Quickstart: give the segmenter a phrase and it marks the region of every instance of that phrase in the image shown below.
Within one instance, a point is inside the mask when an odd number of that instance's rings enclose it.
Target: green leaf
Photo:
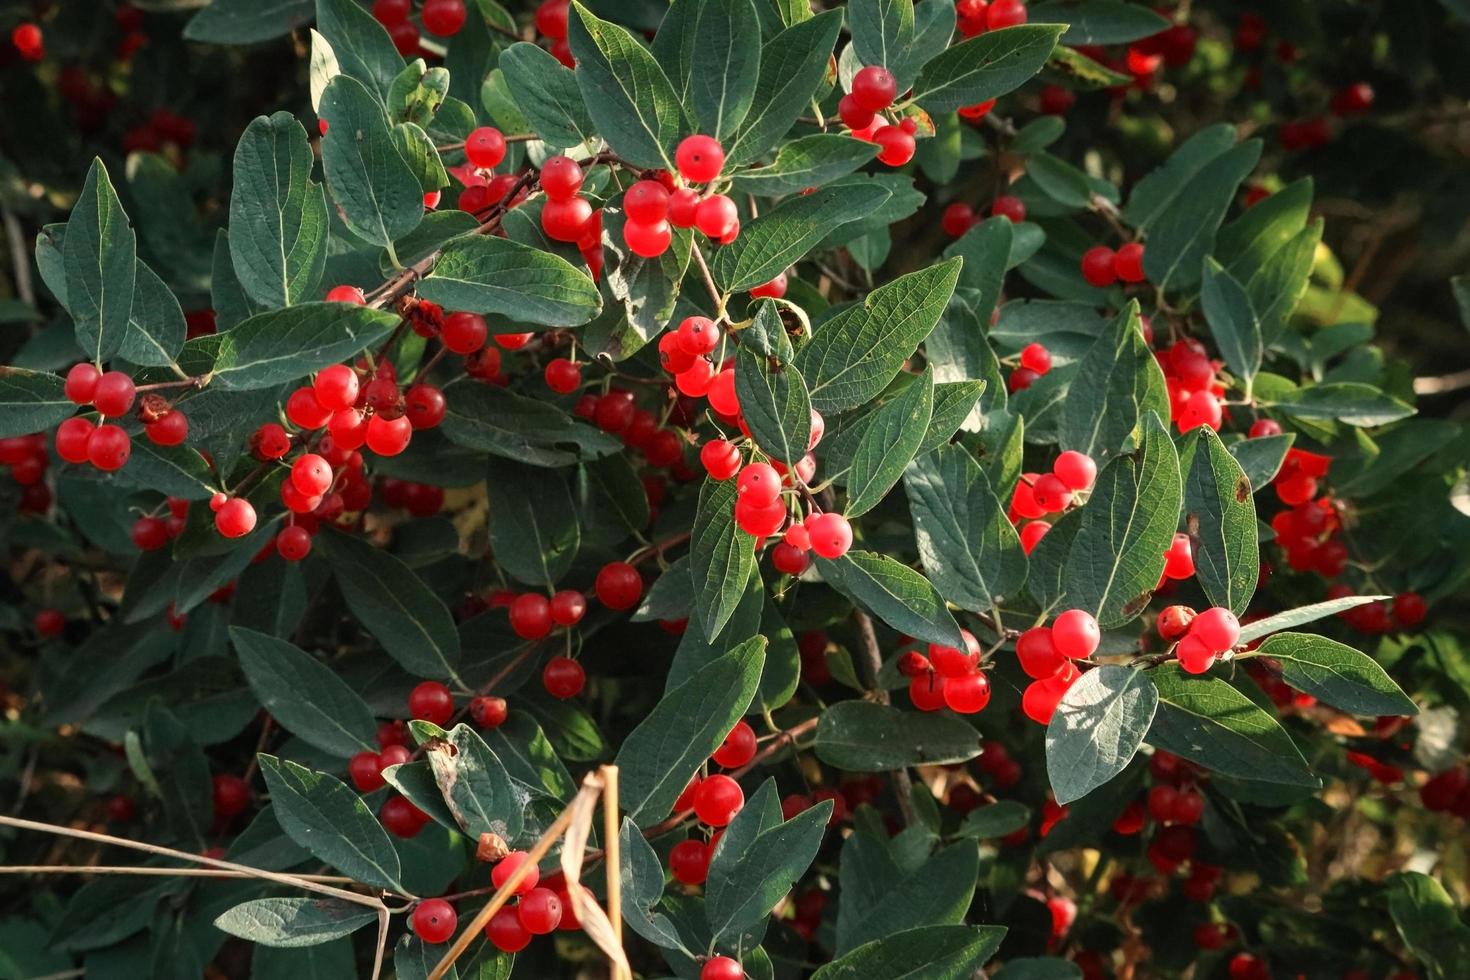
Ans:
[[[809,868],[821,844],[831,810],[830,802],[824,801],[785,822],[764,830],[737,851],[732,845],[737,842],[731,839],[740,824],[759,816],[750,803],[735,818],[711,861],[706,886],[706,913],[716,944],[745,946],[758,941],[773,908]]]
[[[849,22],[854,52],[863,65],[876,65],[895,68],[902,64],[914,34],[914,4],[908,0],[851,0],[848,6]]]
[[[819,557],[814,560],[824,580],[854,603],[868,610],[897,631],[924,641],[962,648],[963,640],[943,598],[931,583],[916,571],[885,555],[854,549],[839,559],[829,560]]]
[[[718,250],[713,265],[714,278],[727,291],[746,289],[768,282],[803,257],[823,240],[834,227],[862,219],[877,210],[891,195],[887,189],[867,181],[852,184],[842,183],[827,186],[811,194],[789,198],[745,227],[735,242]]]
[[[1238,644],[1243,645],[1276,632],[1287,630],[1338,614],[1368,603],[1391,599],[1385,595],[1355,595],[1299,607],[1256,620],[1242,625]]]
[[[1245,288],[1213,258],[1207,258],[1203,278],[1201,301],[1204,316],[1223,358],[1234,374],[1242,381],[1249,382],[1261,368],[1263,349],[1260,324]]]
[[[1437,880],[1419,872],[1405,871],[1394,874],[1389,880],[1388,907],[1394,923],[1405,944],[1427,968],[1430,980],[1448,980],[1460,974],[1470,953],[1470,932],[1449,893]]]
[[[994,975],[996,980],[1083,980],[1084,975],[1080,967],[1072,960],[1050,957],[1019,957],[1007,960],[1004,966]]]
[[[155,445],[150,440],[138,439],[133,445],[129,460],[120,475],[134,484],[188,500],[202,500],[210,498],[217,490],[210,467],[198,450],[185,445],[166,447]]]
[[[769,165],[740,172],[733,176],[733,189],[761,196],[777,196],[799,192],[810,187],[817,187],[849,174],[870,162],[878,151],[876,144],[835,133],[818,133],[798,138],[782,145],[775,160]]]
[[[333,532],[317,535],[315,547],[330,564],[348,607],[366,629],[401,666],[415,676],[440,679],[456,677],[455,669],[460,657],[459,635],[446,605],[397,557],[359,537]]]
[[[1115,457],[1101,472],[1082,513],[1066,564],[1066,607],[1090,610],[1104,629],[1121,627],[1142,613],[1157,586],[1164,564],[1164,553],[1171,544],[1182,504],[1182,485],[1177,454],[1168,433],[1156,415],[1150,414],[1145,421],[1141,448],[1131,454]]]
[[[367,906],[329,897],[266,898],[244,902],[229,909],[214,920],[214,925],[226,933],[268,947],[287,948],[313,946],[349,934],[377,919],[377,913]]]
[[[913,87],[912,101],[931,112],[946,112],[1002,96],[1020,87],[1045,65],[1065,25],[1034,23],[989,31],[946,49],[923,66]]]
[[[691,109],[699,132],[724,140],[735,131],[750,110],[760,66],[760,24],[750,0],[675,0],[662,20],[651,50],[655,59],[666,71],[679,99]]]
[[[585,104],[574,72],[560,63],[547,50],[528,42],[517,42],[501,53],[499,63],[512,98],[538,137],[544,142],[557,149],[573,147],[592,139],[595,129]]]
[[[1257,650],[1260,655],[1273,658],[1279,662],[1283,679],[1290,685],[1340,710],[1364,716],[1393,715],[1415,715],[1419,710],[1374,659],[1348,646],[1321,636],[1299,633],[1278,633],[1267,638]]]
[[[1148,673],[1159,692],[1159,705],[1147,739],[1150,743],[1222,775],[1270,783],[1316,787],[1321,783],[1310,771],[1299,749],[1275,718],[1226,681],[1215,676],[1189,676],[1171,662]]]
[[[1149,413],[1169,418],[1169,396],[1163,373],[1139,329],[1137,303],[1131,303],[1113,319],[1083,357],[1063,404],[1059,430],[1061,447],[1076,450],[1103,462],[1136,442],[1140,427]]]
[[[971,904],[979,870],[979,853],[974,841],[961,841],[920,862],[916,860],[901,869],[895,862],[886,840],[877,840],[867,831],[851,835],[843,846],[840,865],[841,902],[837,914],[836,949],[839,957],[873,941],[918,928],[960,924]],[[994,926],[986,935],[986,945],[994,945],[1000,939],[1000,930]],[[882,976],[886,980],[891,974],[880,972],[863,976]],[[912,948],[906,948],[903,955],[913,957]]]
[[[499,314],[519,322],[549,326],[577,326],[593,318],[601,308],[601,295],[591,279],[560,256],[509,240],[485,235],[458,238],[445,248],[432,273],[419,284],[419,295],[450,309]]]
[[[1291,391],[1288,396],[1274,401],[1263,400],[1262,404],[1294,418],[1338,420],[1352,426],[1367,427],[1382,425],[1416,414],[1414,408],[1371,385],[1359,382],[1344,381],[1320,384]]]
[[[505,767],[496,754],[475,731],[464,724],[458,724],[446,737],[438,736],[424,740],[425,754],[443,798],[461,829],[474,841],[483,833],[494,833],[510,843],[518,838],[523,828],[524,790],[517,792]],[[414,721],[414,726],[426,724]]]
[[[1212,250],[1216,233],[1241,183],[1254,168],[1260,157],[1261,141],[1253,138],[1219,154],[1198,170],[1150,223],[1143,264],[1149,281],[1159,288],[1188,288],[1198,283],[1204,257]]]
[[[360,797],[343,782],[327,774],[313,771],[295,763],[262,753],[258,756],[261,772],[269,789],[275,814],[282,828],[291,839],[319,859],[360,882],[394,891],[401,890],[398,881],[401,870],[398,855],[385,831]]]
[[[984,840],[996,839],[1007,835],[1026,826],[1030,819],[1031,811],[1027,806],[1015,800],[1000,800],[971,811],[961,823],[958,835]]]
[[[579,3],[574,5],[569,20],[568,41],[577,66],[575,73],[586,107],[600,134],[618,156],[637,167],[673,169],[672,152],[676,143],[690,130],[675,90],[656,58],[623,27],[599,18]]]
[[[842,10],[828,10],[788,27],[763,44],[760,66],[750,109],[741,128],[726,146],[727,169],[742,166],[763,156],[787,133],[812,100],[824,78],[843,19]]]
[[[754,539],[739,528],[734,517],[737,489],[735,479],[720,481],[707,478],[701,489],[690,542],[690,571],[694,585],[694,608],[706,638],[712,641],[734,614],[755,567]]]
[[[515,394],[499,386],[470,381],[446,384],[447,413],[441,427],[445,436],[459,446],[539,466],[558,466],[573,463],[579,459],[604,456],[621,450],[621,442],[589,425],[581,424],[548,402]]]
[[[627,218],[619,207],[604,208],[604,249],[615,257],[606,275],[606,282],[613,296],[621,302],[627,325],[642,344],[670,325],[689,264],[694,234],[690,229],[672,229],[670,246],[657,258],[643,258],[627,248],[623,233]]]
[[[987,380],[963,380],[935,385],[934,407],[930,423],[916,455],[923,455],[947,444],[955,435],[980,409],[980,400],[987,389]]]
[[[405,64],[387,31],[365,7],[352,0],[317,0],[316,28],[330,43],[341,71],[367,87],[380,107],[386,106],[394,82],[404,69]]]
[[[243,133],[235,151],[230,211],[231,255],[238,282],[253,301],[269,308],[288,306],[317,297],[327,255],[328,215],[324,190],[311,179],[313,153],[304,129],[291,113],[281,112],[255,118]]]
[[[1259,574],[1260,555],[1257,534],[1257,521],[1250,482],[1244,471],[1211,428],[1203,426],[1191,431],[1181,453],[1181,469],[1184,473],[1184,526],[1191,539],[1196,578],[1212,605],[1227,607],[1238,615],[1244,613],[1255,590]]]
[[[375,735],[377,726],[370,709],[356,691],[331,668],[285,640],[236,626],[229,631],[243,670],[256,698],[283,728],[320,750],[344,758],[363,751],[376,751]]]
[[[183,28],[183,37],[191,41],[214,44],[247,45],[283,36],[313,20],[313,0],[215,0],[194,15]]]
[[[688,681],[669,691],[626,738],[615,760],[621,774],[623,807],[640,827],[648,827],[666,817],[696,770],[721,743],[752,702],[764,662],[765,639],[757,635],[695,673]]]
[[[792,365],[778,363],[743,346],[736,356],[736,390],[743,415],[757,446],[776,459],[793,465],[806,454],[811,432],[811,403],[804,379]]]
[[[1214,255],[1237,282],[1248,283],[1271,261],[1272,257],[1306,228],[1313,196],[1313,179],[1305,176],[1259,202],[1222,228],[1217,238]]]
[[[1060,39],[1061,43],[1071,45],[1096,45],[1123,44],[1159,33],[1170,25],[1170,21],[1144,5],[1116,0],[1050,0],[1030,5],[1028,9],[1030,21],[1037,23],[1063,23],[1068,27]]]
[[[1228,123],[1217,123],[1200,130],[1178,147],[1162,165],[1144,177],[1134,186],[1122,215],[1124,222],[1140,231],[1145,231],[1182,196],[1190,182],[1207,165],[1235,145],[1236,138],[1234,126]]]
[[[386,98],[386,107],[390,121],[412,123],[422,128],[430,125],[438,109],[448,96],[450,77],[448,70],[443,67],[428,68],[423,58],[416,58],[395,77]]]
[[[1004,926],[973,926],[957,924],[921,926],[899,932],[861,945],[835,960],[818,968],[812,975],[812,980],[864,980],[881,977],[885,980],[970,980],[996,952],[1006,931]]]
[[[867,403],[885,389],[921,342],[930,334],[953,293],[962,261],[957,258],[943,261],[925,269],[899,277],[872,291],[862,303],[849,306],[826,321],[797,356],[796,366],[809,383],[813,406],[825,414],[849,410]]]
[[[945,446],[910,463],[904,477],[919,555],[926,571],[942,596],[962,609],[977,611],[991,608],[1019,595],[1028,573],[1028,563],[1015,529],[982,470],[966,450],[957,446]]]
[[[493,459],[486,485],[489,502],[490,543],[497,565],[509,575],[527,585],[552,587],[567,573],[576,557],[580,543],[580,522],[564,477],[550,470],[502,459]]]
[[[625,923],[641,937],[665,949],[683,949],[683,942],[675,924],[666,914],[655,910],[664,891],[664,869],[657,854],[635,824],[625,816],[620,829],[620,872],[622,907]]]
[[[396,124],[390,132],[392,142],[416,179],[422,193],[430,193],[448,187],[450,180],[432,140],[422,127],[412,122]]]
[[[1239,440],[1232,443],[1226,448],[1241,466],[1249,481],[1253,492],[1259,492],[1267,487],[1279,470],[1289,449],[1295,438],[1294,434],[1288,433],[1276,436],[1266,436]]]
[[[127,330],[116,356],[141,366],[171,366],[185,340],[187,329],[185,320],[177,298],[159,276],[141,259],[136,263],[134,292]]]
[[[823,762],[849,772],[879,772],[916,765],[939,765],[963,762],[977,756],[980,751],[979,735],[973,727],[956,717],[946,714],[905,711],[872,701],[848,700],[831,705],[821,714],[814,742],[814,751]]]
[[[1258,315],[1266,345],[1270,346],[1286,329],[1288,318],[1306,293],[1324,229],[1324,219],[1317,217],[1270,257],[1246,284],[1254,308]]]
[[[851,518],[866,512],[879,503],[899,480],[920,446],[932,417],[934,392],[932,371],[926,370],[919,379],[875,411],[873,422],[867,428],[858,444],[847,478],[848,502],[844,512]]]
[[[396,314],[353,304],[316,302],[256,314],[232,330],[196,338],[185,345],[179,362],[189,369],[197,362],[212,375],[210,387],[239,391],[274,387],[299,379],[330,364],[339,363],[387,336],[400,320]]]
[[[1013,241],[1017,235],[1009,219],[1002,217],[992,217],[977,224],[944,250],[944,257],[962,256],[964,263],[958,282],[960,286],[976,291],[973,302],[966,304],[974,314],[978,325],[988,325],[1003,285],[1005,273],[1012,264],[1010,260]],[[985,330],[981,326],[980,334],[983,341]]]
[[[422,183],[398,150],[379,104],[365,87],[348,73],[333,77],[322,93],[319,114],[330,126],[321,142],[323,172],[330,195],[348,229],[362,240],[385,247],[414,229],[424,216]]]
[[[53,374],[0,365],[0,439],[26,435],[51,429],[76,412],[77,406],[65,395],[63,378]]]
[[[1160,696],[1144,671],[1124,666],[1104,665],[1083,674],[1066,692],[1046,730],[1046,752],[1048,775],[1057,803],[1064,805],[1077,801],[1122,772],[1137,752],[1153,720]]]
[[[82,190],[68,220],[62,250],[66,287],[66,306],[74,321],[77,343],[90,359],[100,364],[118,353],[128,328],[134,295],[136,271],[136,238],[102,160],[94,158]]]
[[[539,724],[527,714],[511,713],[499,727],[483,732],[483,738],[505,767],[511,778],[563,801],[569,801],[578,789],[576,784]]]
[[[1042,77],[1072,89],[1085,91],[1123,86],[1130,82],[1132,76],[1108,67],[1078,50],[1058,44],[1053,50]]]

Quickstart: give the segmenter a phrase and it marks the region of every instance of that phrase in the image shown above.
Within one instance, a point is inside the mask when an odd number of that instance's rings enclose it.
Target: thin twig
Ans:
[[[0,208],[0,214],[3,218],[8,244],[11,255],[17,297],[27,305],[34,306],[36,299],[30,268],[30,253],[25,244],[23,227],[9,208]]]
[[[712,277],[711,273],[697,242],[690,251],[700,270],[704,281],[716,308],[717,318],[723,319],[725,315],[725,306],[724,299],[717,288]]]
[[[877,702],[886,705],[890,703],[888,691],[879,684],[878,679],[882,666],[882,655],[871,619],[863,610],[855,608],[852,617],[858,631],[860,648],[867,675],[865,682]],[[912,826],[916,820],[911,797],[913,784],[906,767],[899,767],[890,772],[894,785],[895,795],[906,826]]]
[[[164,868],[149,866],[20,865],[0,867],[0,874],[45,874],[50,873],[71,874],[225,878],[236,879],[258,877],[251,873],[210,868]],[[337,875],[295,875],[298,880],[322,883],[354,884],[356,879]]]

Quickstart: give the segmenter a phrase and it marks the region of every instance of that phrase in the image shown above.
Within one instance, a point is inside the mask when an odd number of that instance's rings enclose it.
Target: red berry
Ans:
[[[454,711],[453,697],[448,687],[438,681],[424,681],[413,688],[409,695],[408,702],[409,716],[414,719],[428,721],[441,727],[453,717]]]
[[[87,458],[96,468],[108,472],[116,471],[124,466],[130,457],[131,441],[127,433],[119,427],[111,424],[103,424],[96,427],[91,433],[87,441]]]
[[[700,201],[695,211],[695,226],[705,235],[712,240],[721,241],[734,229],[738,229],[739,223],[738,210],[733,200],[722,194],[712,194]]]
[[[522,897],[517,907],[517,912],[521,923],[532,935],[543,935],[555,931],[561,921],[563,912],[561,903],[556,892],[544,887],[539,887],[531,890]]]
[[[375,0],[372,8],[373,16],[382,24],[387,27],[391,27],[406,20],[412,9],[411,0]]]
[[[993,0],[987,12],[987,25],[990,30],[997,30],[1027,23],[1028,15],[1026,8],[1022,0]]]
[[[963,202],[953,202],[944,209],[941,216],[941,227],[944,233],[952,237],[960,237],[972,226],[975,220],[974,210],[971,206]]]
[[[732,958],[724,956],[714,956],[705,962],[700,973],[700,980],[743,980],[745,973],[740,963]]]
[[[1400,627],[1412,627],[1422,622],[1427,614],[1427,605],[1423,597],[1416,592],[1406,591],[1395,596],[1393,603],[1393,610],[1394,618]]]
[[[412,916],[412,927],[415,934],[425,943],[436,944],[445,942],[452,937],[457,926],[457,914],[449,903],[441,899],[428,899],[417,903]]]
[[[1191,633],[1186,635],[1180,640],[1175,649],[1176,656],[1182,668],[1189,674],[1201,674],[1206,672],[1215,664],[1216,652],[1211,650],[1208,645],[1197,636]]]
[[[52,638],[60,635],[65,630],[65,616],[57,609],[41,609],[35,616],[33,625],[38,635],[45,638]]]
[[[521,922],[516,907],[506,906],[498,910],[491,918],[485,929],[485,936],[496,948],[504,952],[516,953],[526,948],[530,943],[532,935]]]
[[[841,97],[838,106],[838,114],[843,123],[855,132],[866,130],[875,123],[875,111],[863,108],[850,93]]]
[[[1029,522],[1022,527],[1019,534],[1019,540],[1024,553],[1029,555],[1049,531],[1051,526],[1045,522],[1037,520]]]
[[[740,406],[737,395],[735,373],[732,367],[729,367],[727,361],[727,367],[715,375],[706,394],[712,409],[721,416],[734,418],[740,416]]]
[[[563,39],[567,38],[570,0],[544,0],[536,9],[534,20],[537,31],[548,38]]]
[[[583,184],[584,176],[581,166],[569,157],[562,155],[558,155],[547,159],[543,165],[540,176],[541,187],[549,199],[555,201],[565,201],[574,197]]]
[[[985,708],[990,700],[990,683],[985,673],[978,670],[958,677],[948,677],[944,683],[943,694],[946,705],[953,711],[963,714],[974,714]]]
[[[695,224],[697,210],[700,198],[697,192],[687,187],[675,188],[670,197],[668,219],[673,226],[683,228],[692,228]]]
[[[132,526],[130,534],[133,543],[141,550],[147,551],[156,550],[165,546],[169,538],[167,527],[164,521],[158,518],[149,516],[138,517]]]
[[[365,295],[362,289],[348,285],[338,285],[329,290],[325,297],[325,301],[348,303],[356,305],[366,305]]]
[[[567,242],[576,242],[581,237],[585,226],[592,216],[592,207],[586,199],[578,196],[573,196],[563,200],[548,199],[544,204],[541,213],[541,225],[544,232],[554,241]]]
[[[465,23],[467,13],[464,0],[425,0],[420,15],[424,28],[433,34],[443,37],[453,36],[459,32]]]
[[[763,284],[753,287],[749,291],[750,298],[783,298],[787,290],[789,279],[787,273],[783,271],[771,280]]]
[[[354,755],[349,759],[348,773],[355,787],[362,793],[373,792],[386,784],[381,774],[384,767],[378,754],[364,751]]]
[[[887,68],[880,66],[866,66],[855,74],[852,81],[851,94],[857,105],[872,112],[880,111],[892,104],[897,94],[897,80]]]
[[[485,319],[478,314],[467,312],[455,312],[446,317],[440,335],[441,342],[452,352],[458,354],[470,354],[484,346],[488,335],[488,328]]]
[[[711,353],[718,345],[722,336],[720,328],[713,321],[706,317],[695,315],[686,318],[681,322],[677,330],[677,342],[681,350],[690,355],[696,356]]]
[[[682,140],[676,149],[675,162],[681,176],[687,181],[694,183],[706,183],[715,179],[723,168],[725,157],[721,144],[715,138],[705,135],[692,135]]]
[[[727,769],[739,768],[749,763],[756,753],[757,745],[756,735],[750,725],[742,719],[735,725],[712,755],[713,762]]]
[[[293,562],[302,560],[310,553],[312,542],[310,533],[303,527],[299,525],[287,525],[277,535],[275,541],[275,547],[277,551],[284,560]]]
[[[740,469],[741,457],[739,450],[731,443],[722,439],[708,441],[701,449],[700,456],[701,462],[712,479],[724,481],[733,476]]]
[[[1268,418],[1260,418],[1253,423],[1247,433],[1249,438],[1256,438],[1279,435],[1283,434],[1283,427],[1277,422]]]
[[[1097,472],[1097,465],[1088,455],[1069,449],[1061,454],[1053,465],[1053,473],[1067,488],[1073,491],[1087,490],[1093,485]]]
[[[777,571],[787,575],[798,576],[805,572],[810,564],[810,559],[806,553],[783,541],[775,545],[771,552],[772,565]]]
[[[500,164],[506,153],[506,143],[502,134],[498,129],[489,126],[476,128],[466,137],[464,147],[466,157],[471,165],[480,169],[492,169]]]
[[[97,427],[88,419],[77,416],[65,420],[58,426],[54,442],[57,454],[68,463],[81,463],[89,460],[89,443]],[[24,457],[20,457],[12,466],[21,465]]]
[[[1052,628],[1052,641],[1058,652],[1066,657],[1074,659],[1086,659],[1099,647],[1101,637],[1098,625],[1092,615],[1083,610],[1074,610],[1065,611],[1055,619]]]
[[[1190,395],[1179,416],[1178,425],[1181,432],[1186,432],[1194,428],[1205,426],[1218,430],[1223,419],[1222,406],[1217,396],[1210,391],[1200,390]]]
[[[744,804],[744,794],[738,783],[728,776],[717,774],[708,777],[700,783],[694,799],[694,811],[700,821],[712,827],[725,827]]]
[[[666,220],[644,223],[630,218],[624,225],[623,234],[625,244],[635,254],[644,258],[655,258],[663,254],[668,248],[672,239],[671,227]]]
[[[946,678],[934,671],[926,671],[910,678],[909,697],[914,706],[920,711],[936,711],[945,706],[945,701],[943,692],[947,682]]]
[[[542,679],[545,690],[554,697],[564,700],[574,697],[581,692],[585,685],[586,675],[581,665],[576,661],[564,656],[557,656],[548,661],[543,671]]]
[[[1196,614],[1191,607],[1180,605],[1172,605],[1162,610],[1159,615],[1156,624],[1160,637],[1167,641],[1173,641],[1183,636],[1187,631]]]
[[[217,818],[228,819],[243,811],[249,806],[251,793],[248,784],[240,777],[228,774],[215,774],[212,788],[214,812]]]
[[[491,696],[477,696],[469,702],[469,714],[471,718],[478,727],[486,729],[494,729],[504,723],[508,716],[508,707],[505,699]]]
[[[908,163],[914,155],[916,148],[915,137],[901,126],[886,125],[879,128],[873,135],[873,141],[879,145],[878,160],[891,167],[898,167]]]
[[[642,595],[643,585],[641,577],[636,568],[625,562],[614,562],[604,565],[597,575],[595,583],[595,591],[598,598],[605,606],[615,610],[624,610],[636,605]]]
[[[1116,252],[1105,246],[1097,246],[1088,250],[1083,254],[1081,262],[1081,271],[1084,279],[1090,284],[1096,287],[1106,287],[1116,281],[1117,275],[1115,267]]]
[[[1229,609],[1222,607],[1213,607],[1202,612],[1193,619],[1190,628],[1190,634],[1197,637],[1213,653],[1225,652],[1233,648],[1239,640],[1240,626],[1238,619]]]
[[[703,841],[688,839],[674,845],[669,854],[669,864],[671,873],[676,880],[687,885],[700,885],[706,880],[710,858],[710,849]]]
[[[1054,677],[1068,664],[1065,656],[1057,650],[1053,642],[1052,631],[1045,627],[1034,627],[1023,632],[1016,642],[1016,651],[1019,663],[1024,673],[1033,678],[1039,680]]]
[[[405,416],[390,420],[379,413],[368,418],[365,441],[368,448],[380,456],[396,456],[405,450],[411,440],[413,428],[411,420]]]
[[[134,403],[136,391],[132,378],[125,372],[113,370],[103,373],[98,379],[93,388],[92,402],[100,414],[106,417],[119,417],[127,413]]]
[[[552,619],[558,626],[569,627],[575,625],[584,617],[586,609],[586,600],[582,593],[572,590],[560,590],[552,596],[549,606]]]
[[[512,851],[494,865],[491,872],[491,882],[497,889],[503,887],[511,877],[530,858],[527,851]],[[525,895],[538,885],[540,878],[540,872],[537,866],[531,865],[525,876],[511,892],[515,895]]]
[[[1051,353],[1041,343],[1030,343],[1020,351],[1020,363],[1023,368],[1033,371],[1038,375],[1044,375],[1049,371],[1052,365]]]
[[[1134,242],[1121,246],[1117,251],[1114,258],[1114,269],[1118,278],[1125,282],[1132,283],[1144,282],[1145,276],[1143,264],[1144,245]]]
[[[1043,474],[1037,478],[1031,488],[1031,494],[1037,506],[1047,513],[1059,513],[1072,504],[1072,492],[1066,483],[1054,474]]]
[[[845,555],[850,548],[853,540],[853,533],[848,519],[840,514],[828,512],[809,517],[805,522],[810,537],[812,550],[822,557],[828,559],[836,559]]]
[[[516,597],[509,607],[509,621],[512,629],[519,637],[529,640],[538,640],[549,634],[552,627],[550,603],[546,597],[535,593],[526,593]]]
[[[225,537],[230,538],[242,537],[254,529],[256,522],[256,513],[251,503],[243,498],[235,497],[225,501],[215,514],[215,522],[218,532]]]
[[[737,479],[737,489],[741,499],[755,506],[763,507],[777,500],[780,494],[781,477],[770,464],[757,462],[749,464],[742,468]]]
[[[67,373],[64,385],[64,393],[69,400],[78,405],[92,404],[95,391],[102,374],[93,364],[82,362],[73,366]]]
[[[442,421],[447,411],[446,401],[440,389],[427,383],[415,383],[404,393],[404,412],[414,430],[437,427]]]
[[[19,25],[12,30],[11,37],[12,44],[25,60],[34,62],[42,60],[45,54],[43,38],[41,30],[36,24],[28,22]]]
[[[1007,380],[1007,389],[1011,394],[1028,388],[1041,376],[1036,372],[1023,367],[1012,371]]]
[[[629,221],[650,224],[662,222],[668,218],[670,203],[670,192],[663,184],[655,180],[643,179],[634,183],[624,195],[623,203],[624,211]]]
[[[355,405],[359,392],[359,382],[356,373],[347,365],[338,364],[325,367],[315,377],[312,390],[320,406],[330,411],[335,412],[351,408]]]
[[[1164,576],[1169,579],[1183,579],[1191,577],[1195,571],[1191,542],[1188,535],[1183,533],[1176,533],[1170,547],[1165,553]]]
[[[290,476],[291,482],[300,493],[306,496],[315,496],[323,494],[330,488],[333,478],[332,468],[322,456],[314,453],[306,453],[296,459],[292,466]]]
[[[991,215],[996,216],[1003,216],[1013,223],[1019,223],[1025,220],[1027,212],[1024,203],[1020,198],[1012,195],[1000,195],[995,198],[991,206]]]

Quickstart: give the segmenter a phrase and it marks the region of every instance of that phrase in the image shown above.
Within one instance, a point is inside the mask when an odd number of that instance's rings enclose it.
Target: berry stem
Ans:
[[[692,255],[699,267],[707,289],[715,304],[717,320],[723,320],[726,316],[725,297],[720,293],[715,284],[708,266],[700,248],[697,243],[691,249]]]

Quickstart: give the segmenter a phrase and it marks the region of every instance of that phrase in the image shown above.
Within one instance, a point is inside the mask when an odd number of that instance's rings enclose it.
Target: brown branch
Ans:
[[[891,701],[888,691],[880,686],[878,679],[882,666],[882,655],[871,619],[866,612],[859,608],[854,608],[852,618],[857,628],[862,662],[866,669],[865,682],[876,701],[887,706]],[[899,808],[906,826],[912,826],[916,820],[911,797],[913,785],[906,767],[901,767],[890,771]]]

